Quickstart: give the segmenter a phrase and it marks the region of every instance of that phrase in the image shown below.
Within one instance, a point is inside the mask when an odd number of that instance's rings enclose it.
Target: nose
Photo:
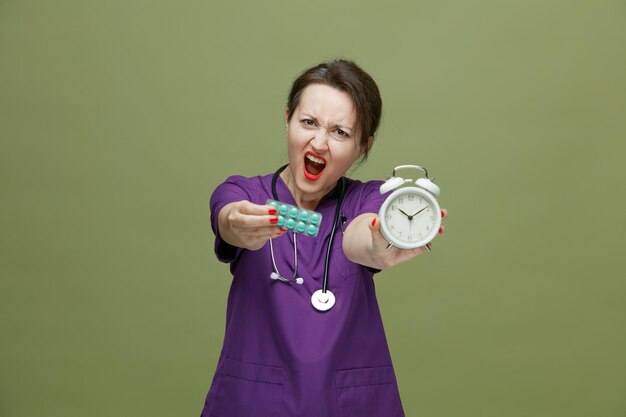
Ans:
[[[316,130],[315,136],[311,139],[310,143],[314,150],[318,153],[325,151],[328,147],[328,139],[326,130],[322,128]]]

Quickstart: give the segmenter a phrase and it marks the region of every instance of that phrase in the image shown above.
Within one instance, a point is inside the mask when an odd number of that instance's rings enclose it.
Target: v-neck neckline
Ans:
[[[295,206],[300,207],[296,202],[294,197],[286,183],[283,179],[279,173],[277,180],[277,193],[279,200],[290,204]],[[319,207],[325,205],[327,201],[332,199],[332,198],[337,192],[339,185],[339,180],[332,189],[320,199],[315,209],[311,211],[319,211]],[[280,189],[282,189],[282,195],[288,196],[288,201],[284,199],[281,195]]]

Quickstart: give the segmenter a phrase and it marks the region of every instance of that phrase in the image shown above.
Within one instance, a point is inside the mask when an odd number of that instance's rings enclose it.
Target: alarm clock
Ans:
[[[381,233],[390,246],[394,246],[400,249],[412,249],[424,246],[432,240],[437,234],[442,221],[440,207],[436,199],[440,194],[440,189],[432,180],[428,179],[428,173],[425,168],[415,165],[402,165],[394,168],[392,177],[379,187],[381,194],[385,194],[392,190],[394,190],[385,200],[380,208],[379,215],[381,226]],[[401,169],[415,169],[423,172],[425,176],[414,180],[396,176],[396,171]]]

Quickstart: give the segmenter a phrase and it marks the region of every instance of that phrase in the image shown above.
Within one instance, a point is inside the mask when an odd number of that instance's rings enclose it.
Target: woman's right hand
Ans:
[[[279,237],[287,231],[275,225],[278,221],[276,214],[276,209],[268,205],[260,205],[254,204],[246,200],[242,200],[228,204],[222,208],[218,216],[218,227],[220,237],[226,242],[234,246],[251,250],[257,250],[264,246],[267,241],[271,238]]]

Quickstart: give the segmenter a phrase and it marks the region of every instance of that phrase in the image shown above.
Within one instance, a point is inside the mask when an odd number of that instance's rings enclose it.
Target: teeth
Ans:
[[[323,165],[325,164],[323,160],[315,157],[313,155],[309,154],[307,154],[306,157],[307,158],[312,161],[319,164]]]

